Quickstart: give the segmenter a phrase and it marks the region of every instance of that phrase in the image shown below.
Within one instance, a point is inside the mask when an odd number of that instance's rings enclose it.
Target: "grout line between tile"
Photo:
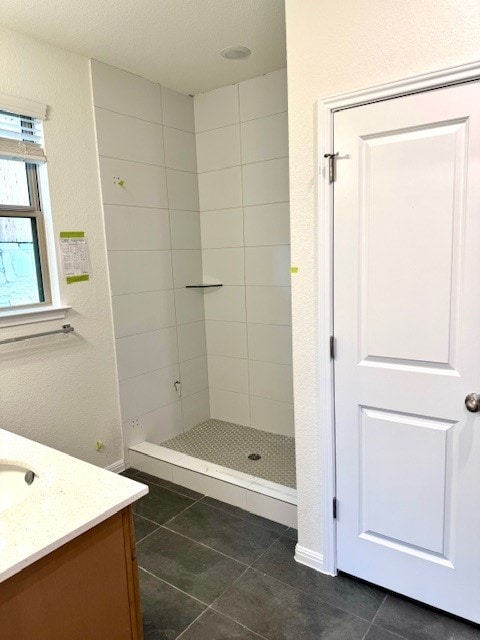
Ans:
[[[332,604],[324,599],[313,596],[307,591],[301,589],[279,579],[258,569],[251,565],[250,569],[255,572],[261,575],[266,576],[271,579],[296,591],[305,595],[311,599],[322,603],[332,608],[347,614],[360,620],[362,620],[370,624],[370,621],[366,618],[347,610],[340,607]]]
[[[150,253],[154,252],[159,253],[164,253],[173,250],[169,248],[165,249],[156,249],[158,248],[151,249],[139,248],[115,249],[107,249],[107,253],[120,253],[118,252],[127,253],[135,253],[133,252],[142,253]],[[164,210],[167,211],[169,210]]]
[[[124,296],[135,295],[150,293],[158,293],[168,291],[174,291],[174,287],[168,287],[170,288],[158,289],[151,289],[136,291],[120,293],[113,293],[112,291],[112,299],[115,298],[119,298]]]
[[[130,158],[125,158],[103,154],[99,154],[99,158],[112,159],[117,161],[124,162],[146,166],[156,167],[160,169],[165,169],[165,175],[167,171],[174,171],[189,174],[193,176],[197,176],[197,172],[186,169],[182,169],[177,167],[172,167],[166,164],[163,164],[134,160]],[[157,125],[163,128],[166,125]],[[164,209],[166,207],[158,207]],[[163,147],[165,146],[163,141]],[[177,208],[172,210],[178,210]],[[278,158],[273,158],[274,160]],[[165,158],[164,161],[166,163]],[[168,182],[166,179],[166,183]]]
[[[274,533],[273,530],[256,523],[252,523],[247,520],[236,515],[223,508],[216,505],[208,504],[205,500],[205,498],[209,498],[211,496],[204,496],[198,501],[203,503],[207,506],[211,508],[216,509],[238,519],[239,520],[247,522],[261,528],[265,529]],[[285,525],[280,525],[286,527],[285,531],[280,534],[279,533],[279,537],[283,536],[288,529]],[[247,514],[256,515],[249,512],[245,510]],[[257,516],[261,518],[263,516]],[[281,524],[280,522],[275,524]],[[276,542],[277,540],[273,541]],[[223,501],[218,501],[221,502]],[[224,503],[227,504],[229,503]]]
[[[241,158],[239,164],[230,165],[214,169],[208,169],[198,173],[199,176],[228,170],[238,168],[242,169],[243,166],[247,166],[264,163],[276,161],[277,160],[288,159],[290,155],[286,155],[276,156],[269,158],[247,162],[242,162]],[[241,147],[240,149],[240,156],[241,154]],[[154,166],[160,166],[159,164]],[[169,169],[171,167],[165,167]],[[117,159],[121,160],[120,158]]]
[[[286,247],[290,247],[290,243],[271,243],[269,244],[244,244],[243,248],[265,248]],[[211,246],[205,247],[201,250],[205,251],[209,251],[213,250],[216,251],[229,250],[236,249],[241,250],[242,246],[236,245],[230,246],[219,246],[221,247]],[[263,286],[261,285],[245,285],[248,286]],[[156,249],[151,249],[151,251],[156,251]],[[119,251],[128,251],[126,250],[116,250]],[[271,285],[262,285],[265,286],[271,286]],[[117,251],[115,250],[109,250],[112,251]],[[272,285],[277,286],[279,285]]]
[[[158,369],[151,370],[140,373],[133,376],[118,378],[118,382],[121,383],[144,376],[148,375],[174,367],[179,367],[180,363],[177,361],[169,364]],[[157,409],[161,408],[167,405],[160,405]],[[166,404],[174,404],[174,402],[169,402]],[[138,416],[132,416],[131,420],[132,419]],[[155,408],[153,411],[149,412],[150,413],[156,410]],[[129,419],[125,420],[128,421]]]
[[[157,122],[143,118],[119,111],[114,110],[106,107],[104,107],[94,104],[94,108],[109,112],[136,120],[159,126],[163,126],[163,122]],[[163,112],[162,114],[162,121],[163,119]],[[135,73],[131,75],[136,75]],[[131,72],[126,72],[129,73]],[[139,77],[141,76],[136,76]]]
[[[209,508],[217,510],[239,520],[239,521],[244,522],[249,525],[268,531],[278,536],[271,544],[268,548],[274,544],[279,538],[283,536],[285,532],[279,534],[271,529],[260,524],[246,520],[246,519],[229,512],[229,511],[221,508],[214,505],[209,504],[203,499],[211,496],[204,496],[197,501],[200,502],[205,506]],[[257,558],[254,562],[255,562],[259,559]],[[246,512],[249,514],[252,512]],[[280,522],[276,524],[281,524]],[[287,526],[286,530],[289,528]],[[261,555],[263,555],[263,551]]]
[[[256,637],[262,640],[268,640],[266,637],[253,630],[234,618],[220,611],[209,606],[207,609],[212,611],[216,614],[228,620],[233,622],[254,635]]]
[[[367,637],[381,608],[383,605],[388,595],[389,594],[385,594],[385,595],[370,623],[370,624],[365,633],[362,639],[363,640],[365,640]]]
[[[171,587],[177,591],[189,597],[203,605],[207,608],[209,608],[209,604],[192,595],[186,592],[164,579],[159,577],[155,574],[140,566],[138,567],[145,573],[153,577],[163,583]]]
[[[245,228],[244,197],[244,179],[243,156],[243,150],[241,126],[240,122],[238,123],[239,145],[240,171],[241,203],[242,217],[243,258],[243,277],[245,285],[244,296],[245,323],[248,323],[247,289],[246,286],[247,279],[246,266],[247,261],[246,250]],[[249,342],[248,337],[248,329],[246,332],[246,350],[247,372],[247,385],[248,413],[249,417],[248,422],[248,426],[252,426],[252,405],[250,395],[251,387]],[[240,93],[239,86],[237,83],[237,99],[239,118],[240,120]]]
[[[228,615],[217,610],[213,608],[220,598],[230,589],[246,574],[248,570],[253,569],[252,563],[246,567],[245,571],[226,588],[208,607],[210,609],[216,613],[220,614],[229,619],[239,624],[253,633],[259,635],[254,631]],[[254,562],[257,562],[280,538],[282,534],[281,533],[260,555]],[[264,635],[259,637],[264,638]]]
[[[153,481],[147,480],[143,480],[144,483],[148,484],[152,484],[172,493],[188,498],[194,501],[194,503],[202,500],[205,496],[205,494],[201,494],[200,498],[194,498],[193,496],[183,493],[179,490],[177,490],[166,487],[158,482],[158,483]],[[168,482],[175,484],[172,480],[168,480],[158,477],[158,480]],[[174,463],[165,461],[167,464],[174,465]],[[144,516],[138,516],[148,520],[150,520]],[[146,472],[139,472],[142,473],[148,473]],[[146,475],[152,475],[151,473]],[[181,488],[181,485],[177,485]],[[199,491],[195,493],[200,493]],[[139,481],[142,481],[140,478]]]
[[[289,204],[291,200],[280,200],[282,201],[269,202],[253,205],[243,205],[243,208],[253,208],[261,206],[266,206],[274,204]],[[225,207],[218,209],[207,209],[198,211],[201,213],[207,213],[227,211],[237,210],[242,207],[237,206],[233,207]],[[120,206],[133,206],[131,205],[117,205]]]
[[[189,509],[195,504],[201,500],[203,498],[194,499],[192,498],[193,502],[185,507],[174,516],[166,521],[160,525],[162,527],[170,530],[166,525]],[[188,496],[184,496],[182,497],[186,497]],[[183,494],[178,494],[181,495]],[[183,536],[186,537],[188,536]]]
[[[162,526],[157,522],[139,514],[134,513],[133,515],[146,521],[152,524],[154,524],[158,527]],[[139,542],[137,539],[136,542]]]
[[[166,165],[157,163],[134,160],[130,158],[125,158],[109,155],[99,153],[99,158],[112,159],[118,161],[130,163],[145,166],[155,167],[166,170],[167,168],[170,169],[170,167],[166,167]],[[159,126],[163,128],[163,125],[157,125]]]
[[[386,631],[396,638],[400,640],[409,640],[409,639],[388,629],[387,629],[379,624],[375,624],[375,621],[381,609],[384,605],[387,599],[390,594],[391,593],[387,592],[375,615],[365,636],[363,640],[367,638],[368,633],[373,626],[375,626],[381,629]]]
[[[179,516],[193,505],[189,505],[186,509],[182,510],[179,514],[162,525],[160,526],[165,529],[171,533],[175,534],[192,542],[210,550],[221,555],[226,558],[235,562],[245,567],[247,569],[251,566],[246,563],[235,558],[204,543],[194,539],[167,526],[174,519]]]
[[[368,636],[368,634],[372,628],[373,627],[375,627],[381,630],[386,632],[394,638],[400,640],[412,640],[404,636],[399,635],[396,633],[391,631],[391,630],[383,628],[378,625],[374,625],[373,622],[369,627],[366,633],[362,638],[362,640],[367,640]]]
[[[173,251],[172,232],[172,213],[170,209],[170,203],[167,174],[166,177],[165,183],[166,191],[166,197],[169,213],[168,217],[169,237],[171,250],[170,255],[170,261],[172,277],[172,286],[175,287]],[[180,362],[180,350],[178,324],[178,315],[176,305],[175,295],[173,292],[173,307],[175,322],[175,329],[177,353],[177,358]],[[183,406],[181,388],[181,381],[180,364],[178,370],[178,379],[180,382],[180,391],[177,390],[177,400],[180,401],[180,418],[183,431],[184,428]],[[162,142],[164,158],[165,158],[165,138],[163,128],[162,129]],[[163,107],[163,98],[160,85],[161,102]],[[163,120],[163,110],[162,112],[162,122]]]
[[[201,500],[201,498],[199,498],[180,511],[180,512],[171,518],[165,523],[161,524],[147,518],[138,514],[133,514],[145,519],[152,523],[157,525],[157,529],[156,529],[145,536],[140,540],[136,541],[137,544],[142,541],[151,536],[152,534],[157,532],[161,528],[168,528],[163,526],[188,509]],[[160,487],[177,495],[182,495],[182,497],[188,497],[183,494],[178,494],[164,487]],[[159,484],[154,486],[160,486]]]
[[[162,211],[169,209],[169,207],[152,206],[141,204],[132,203],[126,204],[115,202],[107,202],[104,200],[101,201],[104,206],[120,206],[134,208]],[[200,209],[181,209],[181,211],[189,212],[200,213]],[[176,211],[180,209],[170,209],[173,211]],[[276,204],[274,203],[265,203],[268,204]]]
[[[219,127],[215,127],[210,129],[205,129],[200,131],[196,131],[195,134],[199,135],[222,129],[231,127],[237,124],[241,125],[245,123],[268,118],[286,113],[288,113],[288,109],[280,111],[253,118],[242,120],[239,113],[239,121],[227,125],[223,125]],[[239,102],[240,106],[240,93],[238,88]],[[237,82],[237,87],[239,84]]]
[[[251,567],[250,565],[244,565],[245,567],[244,571],[227,587],[220,593],[208,607],[213,609],[212,610],[216,611],[213,607],[221,597],[239,581],[246,573]]]
[[[208,611],[209,607],[207,606],[187,627],[177,636],[176,636],[175,640],[180,640],[181,638],[195,623]]]
[[[160,527],[161,526],[157,524],[159,523],[153,523],[157,525],[155,529],[138,540],[136,540],[136,544],[139,544],[137,543],[141,542],[150,536],[157,531]]]

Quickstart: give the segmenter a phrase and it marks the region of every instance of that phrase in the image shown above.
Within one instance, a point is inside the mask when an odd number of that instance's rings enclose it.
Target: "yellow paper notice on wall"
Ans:
[[[290,272],[291,274],[298,273],[298,268],[297,266],[293,266],[290,268]]]

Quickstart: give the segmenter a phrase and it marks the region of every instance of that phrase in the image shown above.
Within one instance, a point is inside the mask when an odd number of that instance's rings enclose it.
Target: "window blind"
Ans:
[[[32,117],[13,114],[5,111],[0,111],[0,158],[4,159],[25,161],[35,163],[41,163],[46,161],[43,145],[42,126],[41,121]]]

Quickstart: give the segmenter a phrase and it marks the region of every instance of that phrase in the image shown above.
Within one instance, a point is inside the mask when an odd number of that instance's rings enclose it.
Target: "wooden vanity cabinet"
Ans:
[[[120,512],[69,542],[0,584],[0,640],[143,640],[137,563],[135,553],[135,541],[131,506]]]

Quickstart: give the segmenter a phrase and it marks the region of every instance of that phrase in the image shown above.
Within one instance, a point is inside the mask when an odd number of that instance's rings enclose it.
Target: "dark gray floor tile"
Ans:
[[[285,532],[288,528],[281,524],[256,515],[240,508],[220,501],[210,497],[206,497],[201,500],[211,506],[226,512],[241,519],[265,528],[280,534]]]
[[[182,510],[194,503],[192,499],[170,491],[157,485],[147,483],[149,487],[149,493],[134,504],[134,513],[153,521],[162,524],[179,514]]]
[[[137,557],[139,566],[144,568],[155,575],[191,595],[209,604],[239,577],[244,570],[245,566],[225,556],[162,527],[137,545]]]
[[[293,528],[288,528],[284,535],[285,536],[295,541],[296,543],[298,540],[298,533],[297,529]]]
[[[138,472],[138,475],[134,478],[140,482],[147,482],[151,484],[155,484],[162,487],[174,492],[191,498],[197,500],[202,498],[203,494],[197,492],[174,483],[143,472]]]
[[[240,625],[209,609],[181,636],[181,640],[257,640],[261,637],[251,632]]]
[[[400,597],[389,595],[380,610],[375,620],[375,625],[390,631],[409,640],[480,640],[480,627],[463,622],[437,611]]]
[[[130,478],[134,478],[138,473],[140,473],[137,469],[131,468],[127,468],[129,469],[126,469],[122,472],[119,474]]]
[[[250,569],[213,604],[213,608],[246,625],[255,632],[271,640],[361,640],[368,629],[368,622],[333,607],[259,572]]]
[[[161,581],[140,570],[139,572],[144,632],[144,640],[173,640],[197,618],[206,607],[202,604]]]
[[[381,589],[355,580],[345,575],[340,575],[336,577],[327,576],[296,562],[294,558],[295,546],[295,541],[283,536],[254,564],[254,568],[288,584],[345,611],[372,621],[385,596],[385,592]]]
[[[198,502],[168,523],[167,527],[175,531],[213,548],[245,564],[251,564],[264,553],[278,537],[277,533],[238,518],[218,509],[213,508],[202,502]]]
[[[140,516],[134,514],[133,518],[134,520],[135,536],[137,543],[147,535],[153,532],[159,525],[151,522]]]
[[[401,637],[395,634],[395,635],[374,625],[373,624],[371,628],[364,639],[366,640],[400,640]]]

